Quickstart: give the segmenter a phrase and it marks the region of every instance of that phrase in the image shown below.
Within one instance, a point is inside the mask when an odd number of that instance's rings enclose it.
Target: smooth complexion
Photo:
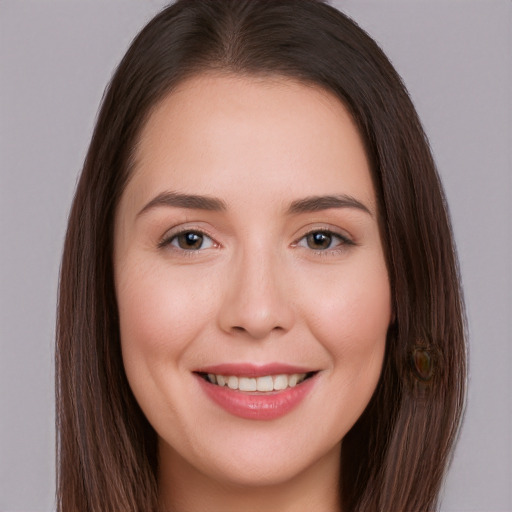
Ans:
[[[331,511],[339,509],[338,484],[341,440],[367,406],[380,376],[391,313],[390,289],[379,229],[375,194],[362,141],[348,112],[335,97],[320,89],[281,78],[262,78],[205,74],[185,81],[156,107],[143,129],[136,153],[134,173],[120,201],[116,217],[114,263],[124,365],[133,393],[159,438],[159,486],[162,505],[177,511]],[[196,372],[221,365],[221,371],[265,370],[265,365],[285,365],[314,373],[297,403],[273,417],[246,417],[212,399],[204,386],[211,386]],[[244,394],[242,405],[258,392],[231,391]]]

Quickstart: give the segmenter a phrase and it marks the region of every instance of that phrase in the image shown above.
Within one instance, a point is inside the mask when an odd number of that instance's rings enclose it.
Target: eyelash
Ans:
[[[292,244],[293,247],[302,247],[310,249],[315,255],[326,256],[339,253],[356,244],[355,242],[346,236],[328,229],[313,229],[302,235],[297,241]],[[172,246],[174,241],[180,236],[189,234],[198,235],[211,241],[213,247],[220,247],[213,238],[204,231],[199,229],[186,229],[177,232],[163,238],[158,244],[159,249]],[[336,238],[339,242],[334,248],[316,249],[299,245],[302,240],[306,240],[307,245],[307,237],[313,234],[321,234],[330,237],[331,241]],[[172,247],[172,249],[185,255],[190,256],[196,255],[201,251],[205,248],[193,249],[186,249],[178,247]]]
[[[337,255],[345,251],[350,247],[356,245],[355,242],[346,236],[329,229],[321,228],[320,229],[316,228],[309,231],[300,237],[293,245],[295,247],[300,247],[299,243],[303,240],[307,240],[307,237],[313,234],[322,234],[331,237],[331,243],[333,239],[337,239],[339,242],[335,247],[324,249],[315,249],[308,247],[304,247],[313,252],[315,256],[324,257],[328,257],[333,255]]]
[[[184,229],[182,230],[164,237],[158,244],[158,248],[164,248],[172,245],[173,241],[177,239],[180,236],[190,234],[198,235],[204,238],[211,240],[213,246],[218,248],[219,244],[215,242],[213,238],[204,231],[199,229]],[[185,249],[178,247],[172,247],[172,249],[185,255],[189,256],[193,256],[199,252],[205,249]]]

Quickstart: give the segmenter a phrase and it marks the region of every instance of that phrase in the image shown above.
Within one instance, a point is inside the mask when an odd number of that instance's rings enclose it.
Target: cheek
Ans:
[[[197,292],[190,285],[190,276],[186,277],[184,272],[170,272],[167,265],[149,263],[146,255],[119,264],[116,276],[116,291],[119,311],[121,344],[123,364],[130,387],[136,399],[149,421],[157,431],[165,431],[165,425],[172,424],[177,425],[181,421],[175,410],[186,410],[186,404],[180,404],[186,394],[183,393],[182,371],[186,364],[187,351],[200,334],[211,315],[209,295],[198,287]]]
[[[137,363],[141,358],[149,364],[170,365],[176,366],[179,362],[179,356],[196,336],[209,312],[208,294],[198,288],[198,290],[191,289],[190,282],[178,273],[171,273],[158,265],[152,266],[134,263],[125,265],[119,273],[118,284],[116,288],[120,319],[121,343],[126,366]]]
[[[315,312],[312,316],[311,329],[330,354],[333,366],[342,366],[344,370],[343,374],[352,379],[358,371],[368,374],[368,372],[379,375],[384,353],[386,338],[391,316],[391,299],[389,282],[385,265],[379,263],[351,268],[349,272],[340,272],[325,281],[323,290],[318,299],[311,304]]]
[[[348,274],[340,274],[329,281],[315,307],[314,323],[309,326],[315,337],[329,354],[330,366],[327,377],[331,405],[327,414],[325,424],[330,426],[328,439],[342,439],[362,414],[369,402],[380,378],[385,351],[387,334],[391,316],[391,303],[390,290],[386,268],[377,266],[369,268],[369,272],[357,272],[355,268]]]

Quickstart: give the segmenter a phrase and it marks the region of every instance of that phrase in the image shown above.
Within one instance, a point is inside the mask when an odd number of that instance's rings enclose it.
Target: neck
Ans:
[[[340,451],[338,447],[330,452],[303,471],[284,481],[251,485],[247,485],[214,478],[193,467],[171,449],[160,450],[159,482],[160,506],[162,512],[256,512],[277,510],[281,512],[300,512],[305,511],[326,512],[341,511],[339,486],[340,476]]]

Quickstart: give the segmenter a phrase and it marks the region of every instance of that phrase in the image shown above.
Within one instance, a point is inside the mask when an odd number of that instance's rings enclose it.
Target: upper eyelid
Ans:
[[[340,228],[337,229],[333,227],[327,227],[315,226],[317,227],[312,227],[304,232],[296,238],[295,244],[310,234],[319,232],[323,233],[327,233],[338,237],[346,241],[354,244],[356,243],[353,236],[344,230]]]
[[[184,222],[169,228],[165,232],[162,238],[167,238],[170,236],[175,236],[185,232],[197,232],[208,236],[213,238],[214,237],[210,231],[206,228],[202,226],[195,222]]]
[[[320,232],[321,233],[327,233],[343,237],[349,238],[348,234],[346,235],[342,233],[341,233],[333,228],[317,227],[318,228],[313,228],[308,230],[301,235],[301,237],[307,236],[308,234]]]

